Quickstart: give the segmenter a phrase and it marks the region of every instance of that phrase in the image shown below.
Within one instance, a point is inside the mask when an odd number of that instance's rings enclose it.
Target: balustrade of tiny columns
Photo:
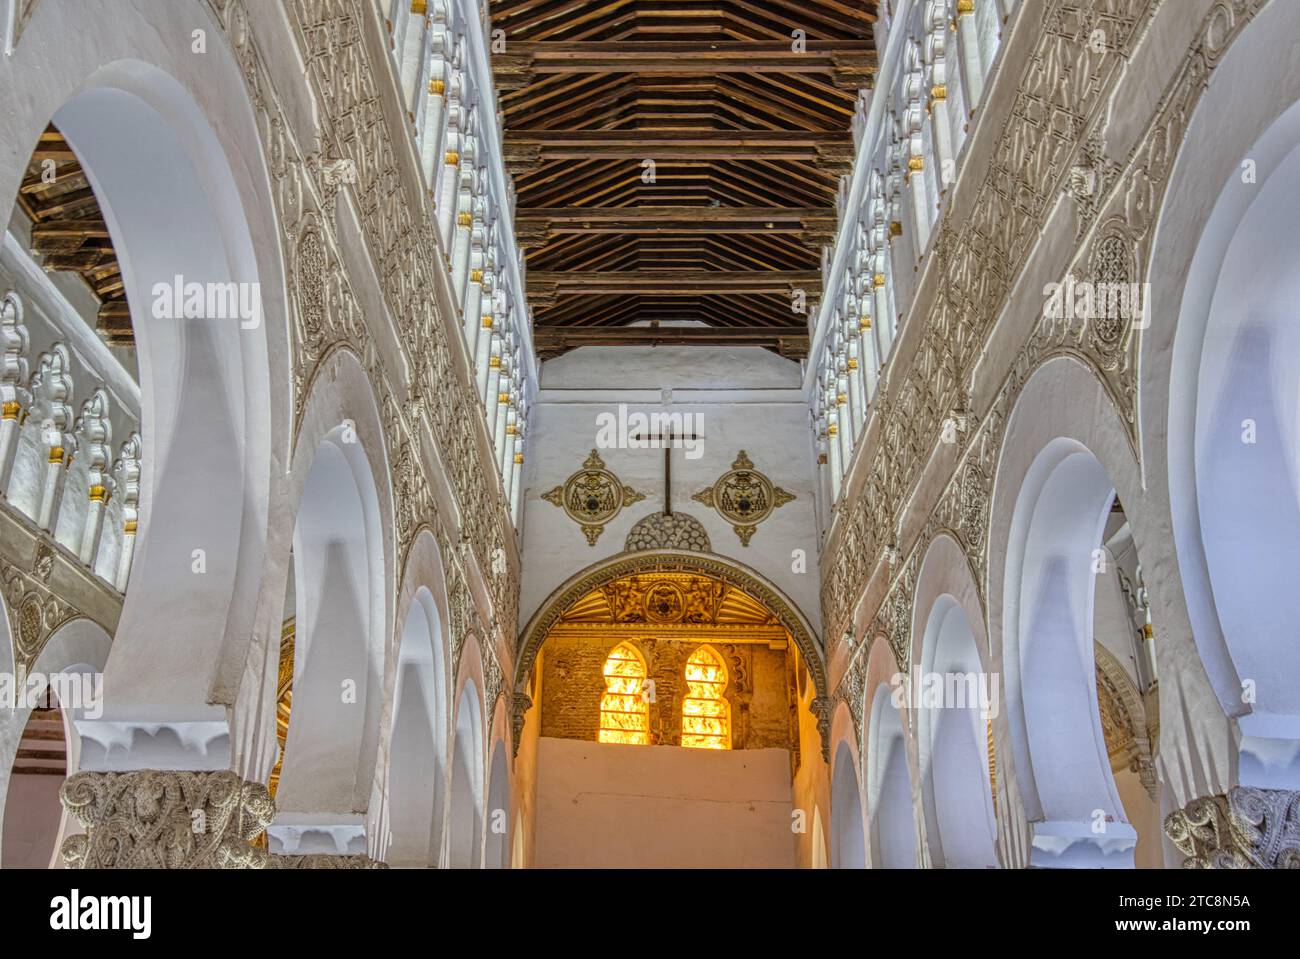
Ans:
[[[841,271],[835,271],[836,256],[827,257],[823,287],[833,308],[820,318],[827,324],[817,356],[812,411],[822,501],[836,503],[866,422],[877,385],[898,334],[907,295],[902,281],[924,257],[947,195],[964,160],[963,149],[982,98],[984,84],[998,51],[1001,25],[1019,0],[926,0],[893,6],[897,18],[891,21],[882,6],[883,48],[896,31],[902,30],[900,57],[881,56],[883,69],[870,96],[888,97],[883,109],[870,116],[862,103],[853,127],[859,150],[853,177],[866,177],[861,205],[849,209],[849,177],[842,180],[840,222],[851,219],[853,228],[839,236],[848,246]]]
[[[396,63],[401,95],[421,160],[422,172],[435,208],[438,232],[467,349],[512,515],[518,522],[529,396],[529,372],[535,364],[528,335],[529,314],[522,286],[524,265],[510,225],[514,198],[499,157],[489,155],[488,143],[500,143],[500,130],[486,55],[485,32],[473,3],[417,0],[380,0],[380,8],[390,29],[391,51]]]
[[[86,567],[120,593],[125,592],[131,566],[138,521],[142,449],[138,412],[114,401],[107,387],[63,339],[56,338],[36,349],[24,315],[24,300],[20,291],[10,290],[0,297],[0,458],[0,484],[6,504],[76,556]],[[127,434],[115,445],[114,432]]]

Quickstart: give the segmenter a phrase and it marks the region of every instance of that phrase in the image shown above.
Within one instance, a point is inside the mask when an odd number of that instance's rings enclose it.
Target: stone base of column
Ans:
[[[1187,856],[1182,868],[1220,869],[1300,869],[1300,792],[1237,786],[1227,793],[1198,798],[1166,817],[1163,830],[1176,847]]]
[[[275,806],[264,784],[245,781],[232,771],[139,770],[120,772],[80,772],[67,779],[60,792],[61,804],[86,828],[86,834],[66,838],[60,852],[69,868],[115,869],[128,868],[264,868],[268,854],[251,843],[262,834],[274,817]]]
[[[271,854],[268,858],[265,868],[280,869],[388,869],[387,863],[374,860],[365,855],[305,854],[301,855],[279,854]]]

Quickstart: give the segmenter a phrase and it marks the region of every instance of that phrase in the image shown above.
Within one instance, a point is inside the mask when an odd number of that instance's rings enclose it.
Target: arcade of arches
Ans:
[[[1300,786],[1300,363],[1300,72],[1292,69],[1300,6],[1290,0],[719,0],[708,5],[537,0],[112,0],[113,16],[90,23],[74,0],[0,0],[0,199],[9,211],[0,256],[0,867],[339,868],[381,867],[1296,868]]]

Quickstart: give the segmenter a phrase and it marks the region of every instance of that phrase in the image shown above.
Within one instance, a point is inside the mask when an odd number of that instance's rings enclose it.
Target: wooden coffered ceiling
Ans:
[[[31,158],[17,197],[18,206],[31,222],[31,252],[42,257],[41,263],[46,272],[77,272],[98,301],[97,329],[110,346],[133,346],[134,338],[122,274],[98,200],[76,156],[60,131],[52,123],[41,135]]]
[[[820,250],[834,239],[837,178],[851,169],[853,150],[850,128],[859,89],[870,87],[875,68],[873,33],[875,2],[819,0],[491,0],[492,29],[504,31],[505,48],[492,56],[505,130],[505,160],[517,188],[516,232],[527,257],[527,282],[539,356],[554,356],[581,345],[688,343],[762,346],[793,358],[807,354],[807,315],[792,311],[792,290],[803,290],[809,305],[820,295]],[[706,326],[671,326],[676,321],[696,321]]]

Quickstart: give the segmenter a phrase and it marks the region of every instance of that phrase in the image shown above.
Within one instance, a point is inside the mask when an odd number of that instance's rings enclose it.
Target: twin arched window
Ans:
[[[640,745],[649,745],[649,698],[646,694],[647,666],[637,650],[628,643],[621,643],[611,651],[603,667],[605,690],[601,700],[598,742]],[[685,667],[686,693],[682,705],[681,746],[689,748],[731,749],[730,705],[726,699],[727,671],[721,658],[710,646],[700,646],[690,656]]]

